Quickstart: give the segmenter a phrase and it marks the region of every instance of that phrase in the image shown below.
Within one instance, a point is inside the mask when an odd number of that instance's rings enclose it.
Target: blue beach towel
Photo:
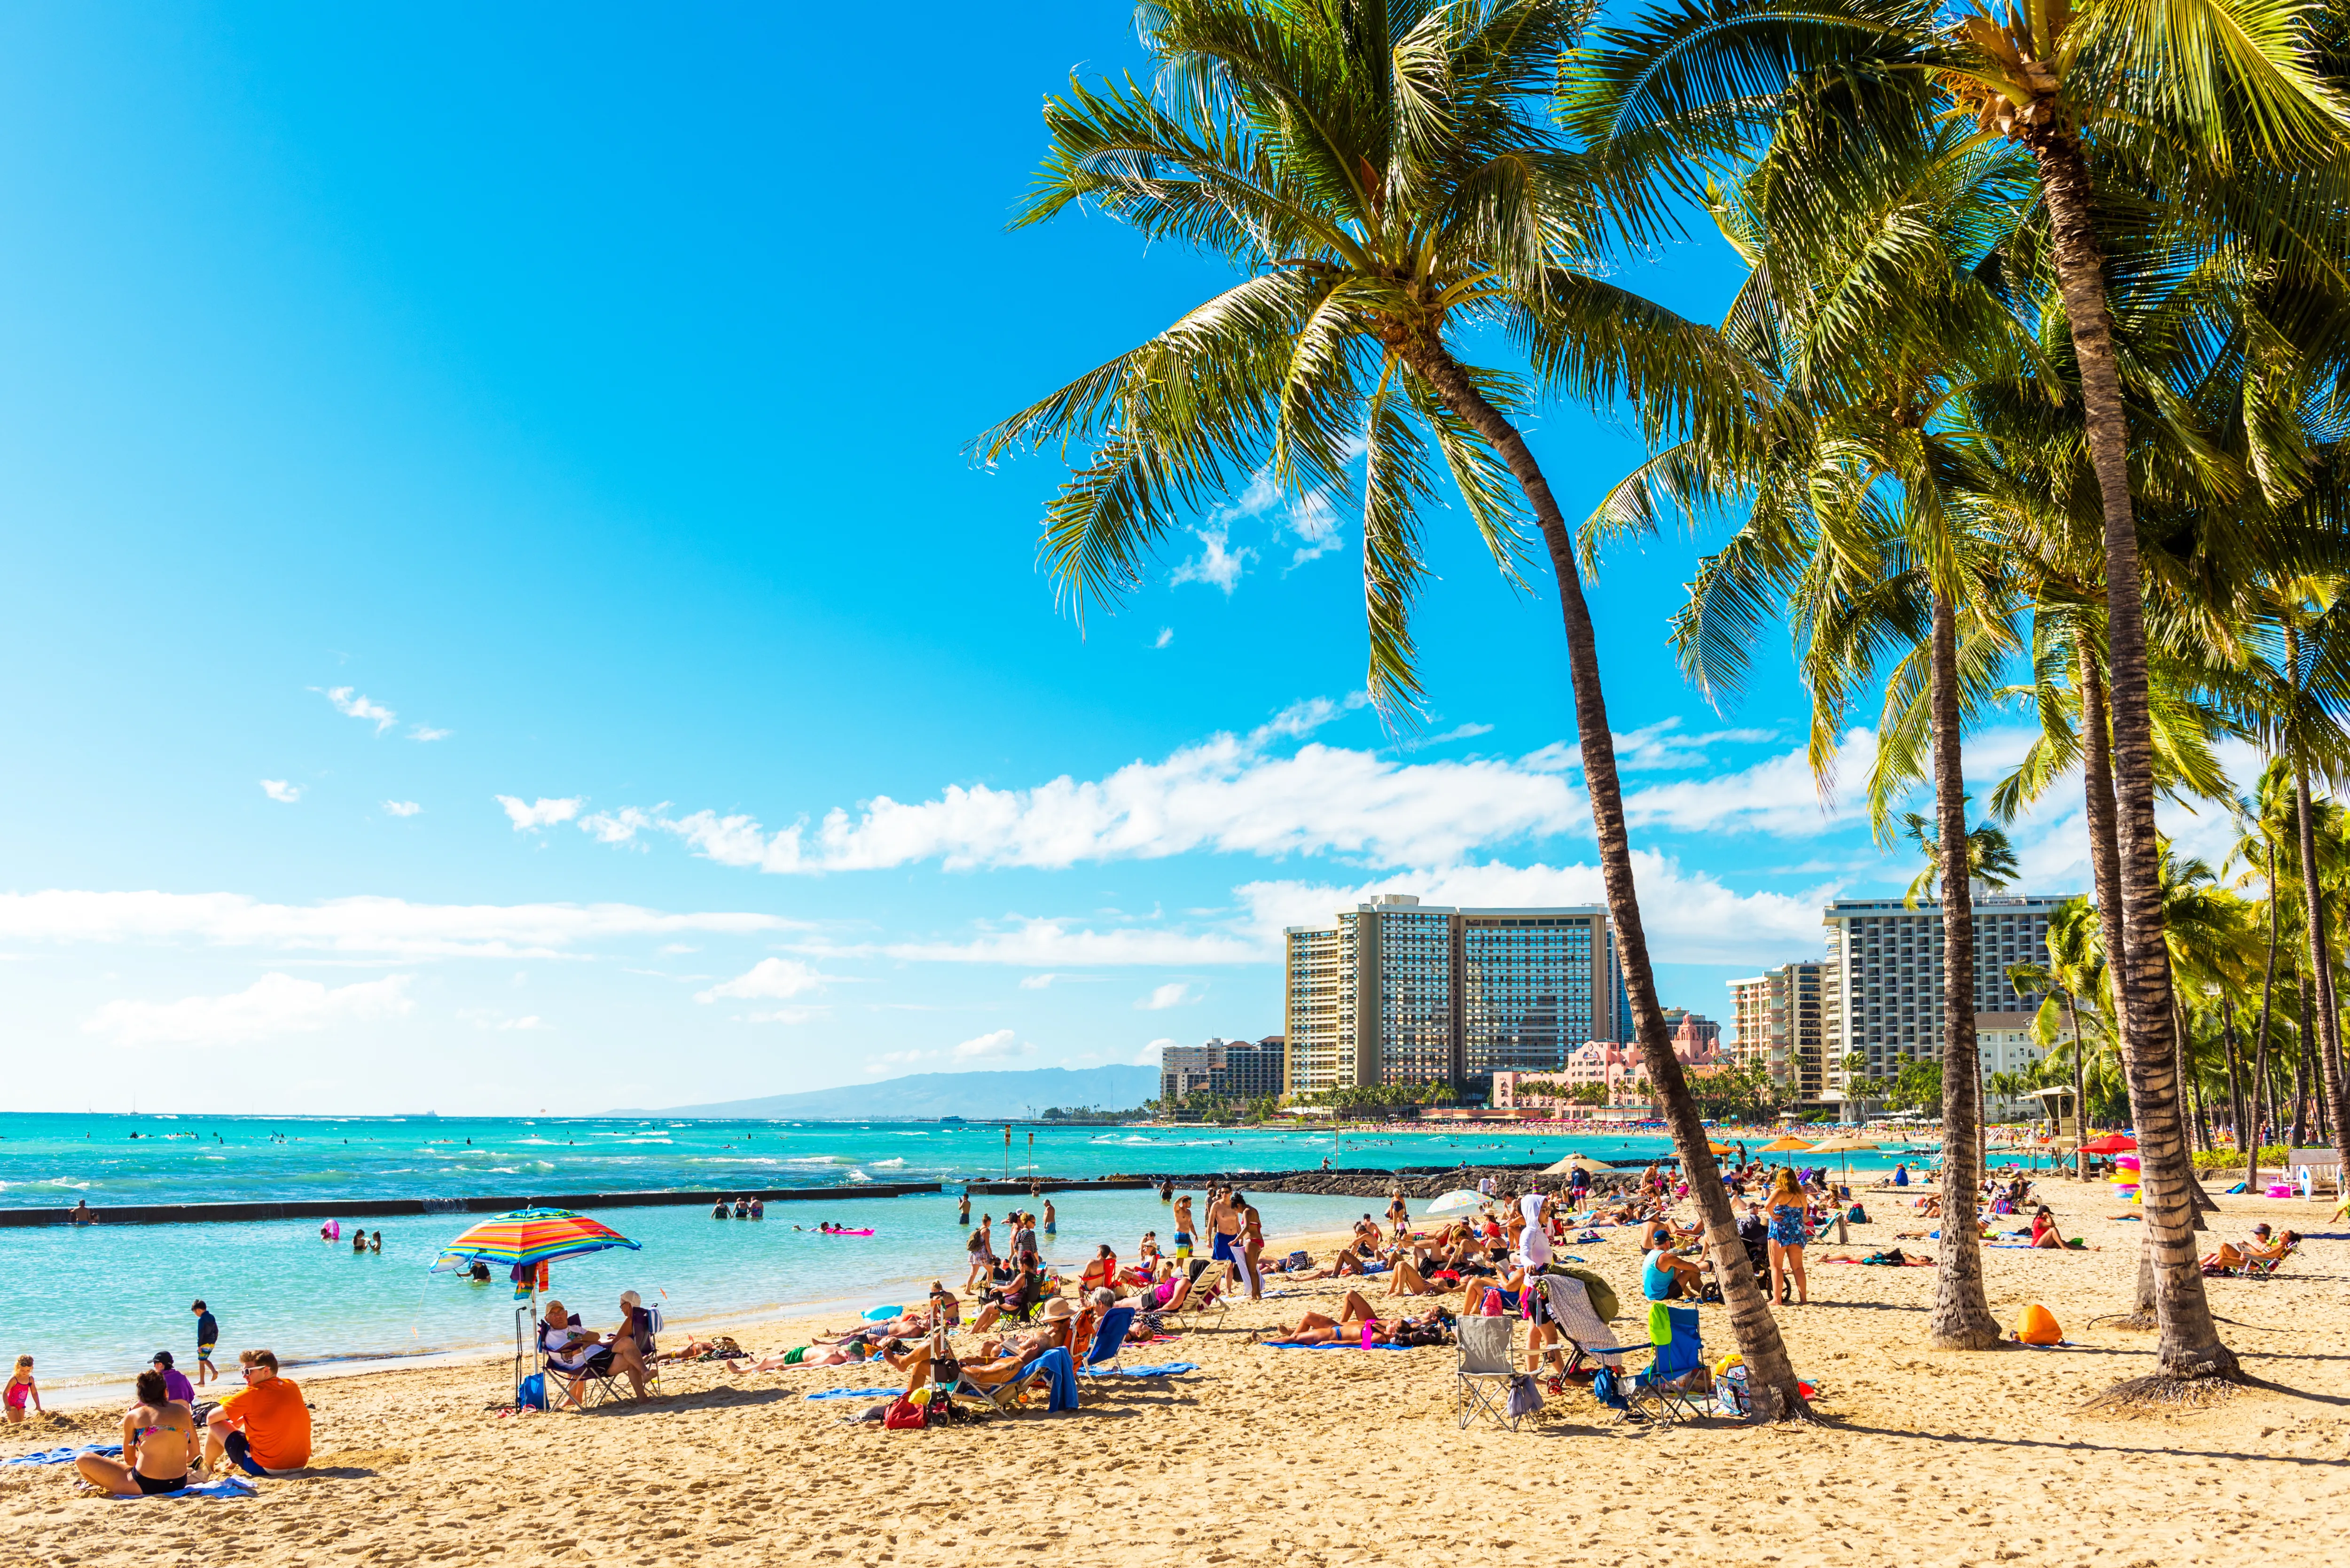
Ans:
[[[1049,1391],[1048,1412],[1073,1410],[1078,1407],[1078,1391],[1073,1358],[1067,1349],[1056,1348],[1045,1352],[1021,1368],[1018,1377],[1022,1381],[1041,1375],[1047,1378]]]
[[[806,1400],[821,1400],[882,1396],[893,1397],[903,1391],[894,1386],[871,1386],[841,1388],[813,1392],[804,1396]]]
[[[79,1455],[88,1453],[118,1458],[122,1452],[120,1444],[65,1446],[13,1458],[2,1462],[11,1465],[48,1465],[71,1463]]]
[[[1124,1368],[1121,1375],[1135,1377],[1171,1376],[1199,1370],[1198,1365],[1185,1362],[1176,1362],[1162,1365]]]
[[[217,1501],[249,1499],[258,1497],[258,1489],[243,1477],[231,1476],[208,1482],[191,1484],[175,1492],[154,1494],[132,1494],[116,1496],[113,1501],[128,1502],[183,1500]]]
[[[1413,1347],[1390,1345],[1376,1344],[1367,1346],[1353,1341],[1339,1341],[1321,1344],[1307,1344],[1297,1342],[1258,1342],[1261,1348],[1325,1350],[1406,1350]]]

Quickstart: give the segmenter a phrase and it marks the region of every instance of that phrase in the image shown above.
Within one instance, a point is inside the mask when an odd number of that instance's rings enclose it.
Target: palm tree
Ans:
[[[2010,886],[2019,873],[2019,864],[2011,836],[1997,823],[1985,821],[1964,833],[1967,882],[1979,882],[1993,889]],[[1938,826],[1919,813],[1910,812],[1900,816],[1902,835],[1918,848],[1927,864],[1907,889],[1904,901],[1913,909],[1924,897],[1935,896],[1945,881],[1942,871],[1944,852]],[[1961,810],[1968,796],[1960,796]]]
[[[1773,394],[1766,441],[1717,444],[1702,431],[1648,462],[1615,489],[1587,525],[1595,533],[1652,529],[1668,507],[1700,516],[1744,503],[1747,516],[1730,544],[1702,563],[1674,633],[1690,677],[1718,703],[1743,682],[1750,640],[1765,608],[1783,599],[1813,701],[1812,763],[1825,791],[1848,701],[1891,655],[1870,796],[1877,823],[1930,763],[1937,820],[1908,819],[1936,860],[1973,861],[1965,824],[1960,732],[2012,645],[2000,553],[1978,523],[1970,480],[1981,466],[1962,414],[1971,388],[1985,378],[2013,379],[2020,357],[2014,321],[1975,269],[2010,192],[2002,155],[1985,158],[1921,120],[1863,151],[1884,168],[1831,230],[1785,212],[1805,206],[1811,170],[1846,149],[1783,138],[1731,191],[1708,192],[1716,223],[1751,268],[1723,328]],[[1964,877],[1943,888],[1946,1192],[1973,1192],[1981,1089],[1973,1021],[1973,919]],[[1943,1347],[1986,1348],[2001,1336],[1983,1294],[1975,1228],[1946,1224],[1932,1336]],[[1892,295],[1923,296],[1934,303],[1897,334],[1880,331],[1870,306]]]
[[[1623,174],[1567,147],[1544,101],[1586,13],[1563,0],[1160,0],[1139,12],[1155,84],[1077,83],[1045,105],[1051,150],[1021,224],[1088,202],[1143,232],[1220,254],[1247,275],[1151,339],[1012,416],[975,443],[988,461],[1025,444],[1078,442],[1087,452],[1048,510],[1042,555],[1078,605],[1120,597],[1186,511],[1260,470],[1284,484],[1354,494],[1353,457],[1359,451],[1371,691],[1390,716],[1419,699],[1409,613],[1421,576],[1420,517],[1436,494],[1430,449],[1504,572],[1513,576],[1528,513],[1557,582],[1583,768],[1617,947],[1643,1058],[1704,1217],[1708,1240],[1763,1417],[1801,1411],[1799,1390],[1776,1324],[1753,1280],[1700,1116],[1665,1030],[1638,905],[1612,737],[1574,540],[1517,421],[1539,392],[1601,402],[1627,397],[1655,432],[1744,414],[1743,386],[1715,335],[1596,276],[1594,265]],[[1464,359],[1464,339],[1479,329],[1499,332],[1524,357],[1531,379]]]
[[[1946,28],[1935,0],[1687,0],[1648,11],[1569,61],[1565,116],[1588,146],[1619,161],[1645,157],[1679,172],[1682,187],[1795,115],[1826,113],[1865,127],[1877,115],[1908,116],[1918,78],[2033,159],[2078,383],[2080,416],[2099,502],[2110,684],[2106,712],[2084,727],[2102,743],[2109,726],[2121,941],[2116,965],[2127,1023],[2129,1088],[2144,1167],[2147,1229],[2161,1275],[2162,1328],[2156,1380],[2241,1376],[2210,1318],[2189,1230],[2191,1170],[2180,1120],[2173,1001],[2160,920],[2143,585],[2127,422],[2096,197],[2101,178],[2178,237],[2182,254],[2241,232],[2314,259],[2341,254],[2343,109],[2309,59],[2311,12],[2282,0],[2018,0],[2002,14],[1981,8]],[[1817,207],[1833,211],[1842,192],[1825,189]],[[1673,164],[1663,161],[1695,143],[1703,150]]]

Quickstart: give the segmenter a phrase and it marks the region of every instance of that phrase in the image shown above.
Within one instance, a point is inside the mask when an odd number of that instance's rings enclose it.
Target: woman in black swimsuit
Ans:
[[[139,1402],[125,1414],[121,1427],[122,1459],[86,1453],[77,1457],[77,1467],[84,1480],[102,1490],[122,1496],[165,1494],[183,1490],[199,1457],[196,1424],[188,1403],[169,1398],[163,1374],[151,1368],[138,1375],[135,1386]]]

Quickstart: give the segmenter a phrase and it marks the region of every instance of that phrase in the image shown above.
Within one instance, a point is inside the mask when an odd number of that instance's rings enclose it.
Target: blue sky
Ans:
[[[1035,566],[1040,509],[1063,471],[1049,454],[981,472],[962,447],[992,421],[1143,336],[1221,283],[1220,269],[1088,215],[1005,232],[1044,145],[1038,104],[1073,71],[1123,70],[1136,56],[1118,6],[929,10],[879,58],[852,18],[754,7],[425,7],[392,12],[192,6],[21,6],[0,16],[1,718],[8,731],[0,942],[16,1102],[26,1108],[575,1111],[814,1087],[917,1070],[1137,1061],[1154,1043],[1280,1028],[1279,928],[1385,888],[1459,902],[1596,901],[1554,599],[1513,596],[1453,514],[1440,516],[1420,620],[1433,722],[1400,745],[1360,702],[1364,647],[1351,520],[1261,486],[1203,515],[1122,613],[1075,625]],[[1667,1002],[1721,1014],[1726,978],[1818,950],[1821,898],[1900,887],[1912,868],[1816,801],[1800,763],[1803,700],[1774,642],[1744,708],[1715,716],[1678,678],[1663,634],[1699,545],[1679,537],[1618,553],[1593,593]],[[1607,422],[1557,409],[1533,439],[1570,512],[1586,509],[1641,453]],[[1710,318],[1737,282],[1722,248],[1696,239],[1624,269],[1623,281]],[[2026,830],[2033,891],[2079,885],[2069,813]]]

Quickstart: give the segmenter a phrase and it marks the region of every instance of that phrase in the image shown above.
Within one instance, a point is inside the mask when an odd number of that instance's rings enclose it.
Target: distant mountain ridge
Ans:
[[[1135,1108],[1159,1094],[1159,1073],[1149,1066],[1113,1065],[1085,1069],[1043,1068],[1026,1070],[918,1074],[874,1083],[723,1102],[661,1108],[658,1114],[697,1118],[773,1118],[827,1120],[931,1119],[951,1116],[977,1120],[1041,1116],[1049,1107]],[[618,1115],[649,1114],[639,1109],[614,1112]]]

